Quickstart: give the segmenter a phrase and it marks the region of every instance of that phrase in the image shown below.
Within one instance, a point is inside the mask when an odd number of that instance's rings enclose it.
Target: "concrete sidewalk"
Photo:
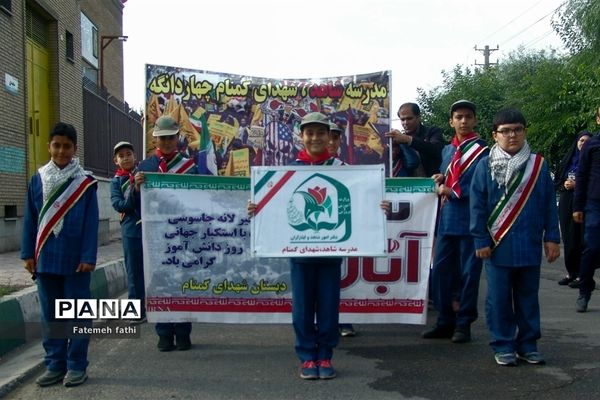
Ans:
[[[31,275],[23,268],[23,262],[20,258],[20,251],[14,251],[16,252],[0,253],[0,285],[24,287],[34,286],[35,282],[31,279]],[[98,248],[97,265],[98,266],[118,260],[123,257],[123,251],[119,231],[119,236],[113,236],[109,243]]]

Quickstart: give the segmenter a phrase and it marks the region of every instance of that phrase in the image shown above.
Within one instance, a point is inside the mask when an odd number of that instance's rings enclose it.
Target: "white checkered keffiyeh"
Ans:
[[[492,180],[497,182],[499,188],[504,186],[506,191],[508,186],[508,185],[519,170],[525,166],[531,153],[531,150],[526,140],[523,147],[519,151],[519,152],[512,156],[500,148],[497,143],[491,148],[489,156],[489,163]]]
[[[74,157],[68,165],[61,169],[52,161],[49,162],[38,169],[42,181],[43,199],[43,204],[45,204],[48,199],[56,189],[60,187],[66,180],[72,177],[74,178],[84,176],[86,175],[86,173],[79,163],[79,158]],[[57,222],[53,230],[54,235],[58,237],[63,225],[63,219]]]

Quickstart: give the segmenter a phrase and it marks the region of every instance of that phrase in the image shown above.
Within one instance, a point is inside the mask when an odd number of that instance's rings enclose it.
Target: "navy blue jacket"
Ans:
[[[560,243],[560,237],[556,199],[553,184],[546,161],[544,159],[542,168],[532,191],[528,199],[513,225],[493,251],[489,261],[493,266],[513,267],[540,266],[542,255],[542,242],[551,242]],[[492,246],[493,242],[487,227],[487,221],[500,199],[504,193],[505,187],[498,187],[498,183],[492,180],[489,164],[489,157],[482,158],[475,169],[471,184],[470,197],[470,204],[471,214],[470,229],[475,241],[475,248],[479,249]]]
[[[418,151],[421,159],[421,163],[425,172],[425,177],[430,177],[435,174],[440,172],[440,167],[442,159],[442,150],[444,146],[444,142],[442,130],[436,127],[425,126],[421,124],[419,127],[418,131],[411,135],[412,141],[410,147]]]
[[[99,217],[98,205],[96,194],[97,187],[95,183],[92,187],[88,188],[67,213],[63,218],[63,226],[57,238],[52,232],[40,252],[36,268],[37,273],[48,273],[62,275],[73,275],[80,263],[96,264]],[[21,249],[21,259],[33,259],[35,254],[36,237],[38,230],[38,218],[43,206],[43,191],[40,174],[36,173],[31,179],[28,189],[25,210]]]
[[[140,238],[142,237],[141,224],[141,216],[135,204],[135,189],[132,187],[127,197],[126,198],[120,187],[130,178],[126,176],[116,177],[111,180],[111,202],[114,209],[118,212],[123,214],[122,218],[120,222],[123,237],[131,237]]]
[[[594,136],[585,143],[581,151],[579,165],[576,174],[576,182],[573,206],[573,212],[579,212],[584,211],[587,201],[591,200],[600,201],[600,136]]]

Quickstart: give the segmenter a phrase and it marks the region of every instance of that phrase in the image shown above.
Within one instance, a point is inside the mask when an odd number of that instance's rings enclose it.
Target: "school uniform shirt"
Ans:
[[[440,213],[438,231],[438,235],[455,235],[459,236],[470,235],[469,223],[470,219],[469,198],[469,192],[472,179],[477,164],[481,162],[482,158],[489,154],[489,150],[487,149],[473,161],[469,168],[460,175],[459,181],[459,185],[461,189],[461,195],[459,199],[453,191],[450,197],[444,203]],[[457,148],[451,144],[447,144],[442,151],[442,158],[441,171],[445,173]],[[475,141],[486,148],[487,143],[480,138]]]
[[[141,223],[141,216],[135,205],[135,195],[133,192],[136,190],[132,186],[126,197],[121,187],[129,180],[129,176],[116,176],[111,181],[111,202],[114,209],[122,215],[120,223],[123,236],[128,237],[142,238]]]
[[[525,205],[510,229],[492,252],[490,262],[496,266],[513,267],[536,266],[541,264],[543,242],[551,242],[560,243],[560,237],[556,199],[553,184],[546,161],[544,159],[541,170],[533,189]],[[488,230],[487,223],[489,217],[504,193],[505,187],[498,188],[498,182],[492,181],[488,157],[486,156],[479,163],[475,169],[470,192],[470,202],[471,218],[470,229],[475,241],[475,248],[493,247],[493,241]]]
[[[57,237],[52,231],[40,252],[36,268],[37,273],[46,273],[62,275],[73,275],[80,263],[96,264],[99,216],[98,206],[96,193],[98,184],[92,184],[64,216],[62,228]],[[28,189],[24,219],[23,233],[21,247],[21,259],[33,259],[35,254],[36,238],[38,230],[38,217],[43,206],[43,196],[41,178],[37,172],[31,179]]]

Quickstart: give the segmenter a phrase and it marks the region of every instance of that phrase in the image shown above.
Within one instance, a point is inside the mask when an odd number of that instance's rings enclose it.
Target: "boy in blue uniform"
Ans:
[[[432,273],[432,293],[438,314],[436,325],[422,334],[422,338],[450,338],[455,343],[464,343],[471,340],[470,324],[478,318],[477,302],[482,263],[475,256],[474,242],[469,230],[469,190],[474,170],[479,162],[488,152],[487,144],[474,131],[477,122],[475,104],[466,100],[459,100],[451,106],[449,123],[455,129],[455,135],[451,143],[443,148],[441,169],[446,171],[446,175],[436,174],[432,177],[438,186],[437,191],[442,203],[436,240],[434,262]],[[454,292],[458,289],[459,311],[454,311],[453,306]]]
[[[138,167],[138,171],[134,177],[136,197],[136,208],[139,212],[141,205],[139,197],[140,185],[144,183],[145,179],[144,172],[176,173],[177,174],[198,174],[197,168],[193,161],[182,156],[177,150],[177,145],[179,137],[179,127],[176,121],[170,116],[163,116],[157,119],[153,131],[153,135],[157,141],[155,154],[141,162]],[[187,350],[191,348],[191,341],[190,337],[192,326],[188,321],[183,323],[156,323],[155,330],[159,337],[159,341],[157,346],[160,351],[170,351],[176,348],[179,350]]]
[[[66,320],[60,326],[66,329],[58,331],[54,329],[59,325],[55,317],[55,299],[90,299],[90,276],[96,265],[99,214],[96,193],[96,180],[83,169],[75,155],[77,143],[77,133],[73,125],[58,122],[49,135],[48,149],[52,159],[31,178],[28,190],[21,247],[21,257],[25,263],[25,267],[37,280],[42,322],[44,330],[43,346],[46,353],[45,359],[46,371],[35,382],[40,386],[48,386],[62,381],[66,387],[81,385],[87,378],[86,369],[88,365],[87,355],[89,342],[89,337],[68,337],[74,321]]]
[[[136,161],[133,145],[127,142],[119,142],[114,148],[114,162],[118,168],[111,182],[111,200],[113,208],[120,213],[120,220],[125,264],[128,281],[128,299],[141,299],[142,309],[142,317],[141,321],[145,321],[145,295],[141,222],[141,217],[135,203],[135,197],[132,193],[135,185],[134,180]]]
[[[539,302],[538,298],[542,244],[548,262],[553,262],[560,254],[560,238],[556,200],[552,181],[546,161],[540,155],[532,153],[526,140],[526,122],[522,112],[509,108],[498,112],[493,118],[493,137],[496,143],[490,151],[489,157],[482,159],[476,169],[471,186],[471,232],[474,236],[477,258],[484,259],[488,287],[486,301],[486,322],[492,338],[490,344],[494,351],[497,364],[505,366],[517,366],[517,358],[532,364],[541,364],[545,362],[537,347],[537,341],[541,336]]]
[[[337,375],[331,363],[333,352],[339,341],[338,333],[341,269],[342,257],[322,257],[302,258],[290,258],[292,287],[292,319],[296,337],[295,346],[296,353],[301,362],[300,375],[301,379],[332,379]],[[301,135],[305,147],[291,165],[344,165],[342,161],[330,155],[328,148],[330,140],[330,124],[326,116],[317,112],[306,114],[300,123]],[[253,215],[256,207],[255,203],[248,203],[248,214]],[[380,206],[383,210],[389,210],[389,202],[383,201]]]

